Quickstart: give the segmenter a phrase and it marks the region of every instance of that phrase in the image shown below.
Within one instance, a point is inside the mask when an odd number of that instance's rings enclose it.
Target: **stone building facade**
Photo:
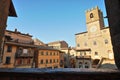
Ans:
[[[56,68],[60,68],[60,51],[49,47],[40,46],[42,47],[39,46],[38,48],[38,52],[35,58],[37,58],[35,60],[36,64],[35,67],[38,68],[49,68],[53,69]]]
[[[104,25],[103,14],[101,10],[97,7],[91,9],[86,11],[86,21],[87,31],[85,32],[75,34],[76,40],[76,48],[77,54],[76,59],[77,63],[76,61],[76,67],[81,68],[81,67],[84,68],[90,68],[94,67],[96,68],[100,65],[101,65],[104,58],[106,59],[113,60],[113,63],[111,64],[114,64],[114,60],[112,47],[110,34],[109,27],[105,27]]]
[[[4,47],[3,58],[3,62],[4,63],[0,64],[0,68],[35,68],[33,67],[40,68],[60,68],[61,55],[60,57],[60,55],[61,51],[44,45],[38,45],[34,44],[34,42],[31,35],[22,33],[18,31],[17,30],[16,28],[15,31],[6,30],[5,35]]]
[[[5,35],[4,48],[3,52],[4,50],[3,55],[3,62],[1,67],[6,68],[31,68],[33,63],[34,55],[34,50],[36,46],[35,47],[32,39],[32,36],[28,34],[20,33],[22,32],[17,31],[17,29],[15,29],[15,31],[6,30]]]
[[[6,25],[7,21],[8,16],[16,17],[17,16],[16,12],[14,8],[14,6],[12,2],[12,0],[0,0],[0,63],[2,59],[3,49],[4,39],[4,35],[7,24]]]
[[[55,49],[57,49],[61,50],[63,48],[68,48],[68,45],[66,41],[53,41],[55,42],[51,42],[46,45],[49,46]]]
[[[36,38],[34,40],[33,38],[34,44],[34,45],[38,45],[39,47],[39,45],[44,46],[46,46],[46,44],[40,40]]]

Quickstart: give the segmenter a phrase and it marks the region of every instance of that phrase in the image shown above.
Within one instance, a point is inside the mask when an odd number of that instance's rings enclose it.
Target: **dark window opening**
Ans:
[[[8,46],[7,48],[7,52],[12,52],[12,46]]]
[[[46,52],[46,55],[48,55],[48,52]]]
[[[79,65],[79,68],[82,68],[82,65]]]
[[[85,66],[85,68],[89,68],[89,66]]]
[[[9,64],[10,64],[11,57],[6,57],[6,62],[4,63]]]
[[[96,57],[98,54],[98,52],[95,52]]]
[[[50,55],[52,55],[52,52],[50,52]]]
[[[43,60],[41,60],[40,63],[43,64]]]
[[[41,52],[41,55],[44,55],[44,52]]]
[[[106,38],[105,43],[106,44],[108,44],[108,40]]]
[[[94,40],[93,45],[97,45],[96,40],[95,42]]]
[[[84,45],[87,46],[87,45],[86,41]]]
[[[46,60],[46,65],[48,62],[48,60]]]
[[[94,17],[92,12],[91,14],[90,12],[90,18],[93,18]]]
[[[52,63],[52,59],[50,59],[50,63]]]
[[[80,44],[77,44],[77,47],[80,47]]]
[[[54,62],[55,64],[55,60],[54,58]]]

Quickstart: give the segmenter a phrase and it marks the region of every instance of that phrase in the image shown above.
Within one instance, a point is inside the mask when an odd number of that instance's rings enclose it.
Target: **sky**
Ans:
[[[97,6],[103,11],[103,16],[106,16],[106,12],[104,2],[104,0],[28,0],[12,0],[18,17],[17,18],[11,17],[8,18],[7,25],[7,30],[12,30],[13,32],[15,28],[19,29],[17,30],[23,33],[28,33],[34,37],[32,38],[37,38],[45,43],[47,43],[55,41],[62,40],[66,41],[69,45],[70,46],[75,47],[75,34],[77,33],[84,32],[86,31],[86,27],[85,12],[87,10]],[[105,26],[108,26],[107,20],[105,20]]]

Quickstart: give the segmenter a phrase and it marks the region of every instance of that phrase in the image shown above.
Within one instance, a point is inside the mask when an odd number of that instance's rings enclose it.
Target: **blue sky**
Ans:
[[[23,33],[28,33],[34,36],[33,37],[33,38],[37,38],[46,43],[59,40],[65,40],[69,45],[70,46],[75,46],[75,34],[77,33],[86,31],[85,12],[87,10],[97,6],[103,11],[103,15],[106,16],[105,6],[104,4],[104,0],[28,0],[13,0],[14,5],[18,16],[19,17],[15,18],[10,17],[8,18],[7,27],[8,30],[13,30],[16,28]],[[105,20],[106,26],[108,26],[107,24],[107,20]]]

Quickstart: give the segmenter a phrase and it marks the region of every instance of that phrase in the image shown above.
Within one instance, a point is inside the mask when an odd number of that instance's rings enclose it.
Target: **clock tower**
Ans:
[[[103,14],[101,10],[97,7],[91,9],[86,11],[86,22],[88,34],[89,32],[91,34],[100,32],[101,29],[104,28]]]

